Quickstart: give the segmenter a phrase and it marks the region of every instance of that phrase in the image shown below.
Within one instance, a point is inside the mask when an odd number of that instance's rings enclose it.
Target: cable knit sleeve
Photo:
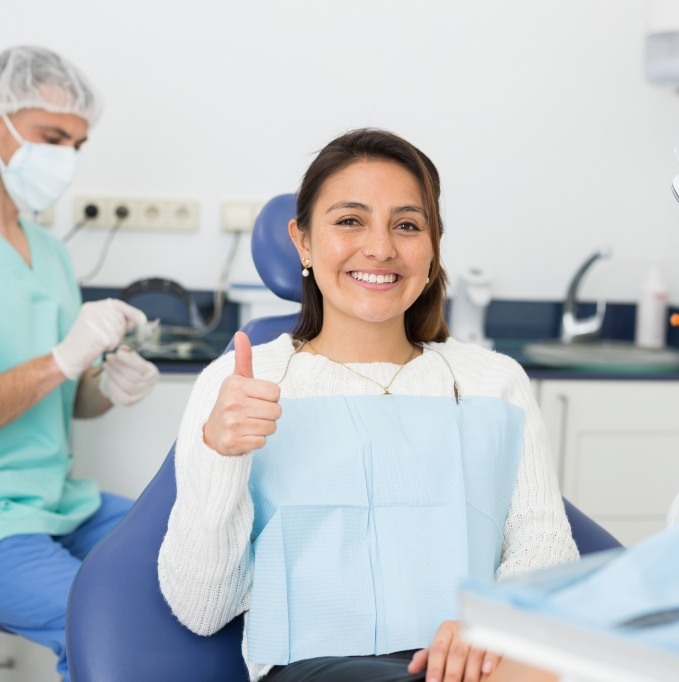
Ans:
[[[521,367],[510,358],[502,358],[510,377],[507,400],[524,409],[525,421],[523,449],[515,488],[505,526],[501,563],[495,575],[500,579],[574,560],[579,556],[565,512],[550,452],[550,448],[543,419],[531,389],[529,379]]]
[[[253,509],[248,487],[251,459],[250,453],[239,457],[223,457],[204,444],[202,429],[215,402],[223,379],[233,371],[233,353],[220,358],[203,371],[196,382],[182,420],[176,446],[175,464],[177,487],[177,497],[169,519],[167,532],[160,550],[158,567],[160,588],[173,613],[186,627],[200,635],[209,635],[217,631],[238,614],[248,609],[253,565],[250,537],[253,520]]]

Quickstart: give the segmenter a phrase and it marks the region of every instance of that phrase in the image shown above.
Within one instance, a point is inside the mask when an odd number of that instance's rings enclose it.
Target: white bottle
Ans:
[[[649,272],[643,284],[637,306],[635,332],[635,342],[638,346],[648,348],[664,348],[666,337],[668,294],[657,267],[652,267]]]

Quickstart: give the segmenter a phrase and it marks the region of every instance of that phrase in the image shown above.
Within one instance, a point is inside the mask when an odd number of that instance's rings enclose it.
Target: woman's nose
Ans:
[[[363,252],[365,256],[372,257],[379,261],[385,261],[395,257],[396,251],[393,240],[393,236],[389,228],[372,227],[365,232],[365,240],[363,246]]]

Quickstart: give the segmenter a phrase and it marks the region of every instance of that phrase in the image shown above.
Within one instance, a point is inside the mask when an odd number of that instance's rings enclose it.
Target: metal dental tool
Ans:
[[[160,331],[160,317],[139,325],[125,335],[119,344],[113,350],[104,352],[102,359],[102,364],[110,353],[115,353],[118,349],[123,348],[132,351],[138,351],[151,344],[152,342],[157,341],[158,332]],[[103,372],[103,366],[99,366],[92,375],[94,378]]]

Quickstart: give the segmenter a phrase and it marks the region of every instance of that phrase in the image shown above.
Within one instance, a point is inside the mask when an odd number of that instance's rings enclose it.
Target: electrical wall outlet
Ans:
[[[169,231],[194,231],[198,229],[200,215],[198,202],[169,199],[155,199],[112,197],[77,197],[74,206],[74,219],[76,223],[85,219],[87,207],[97,207],[96,217],[86,219],[86,227],[110,229],[119,224],[121,230]]]
[[[230,232],[248,232],[252,229],[254,222],[262,207],[262,203],[250,201],[231,201],[222,203],[221,212],[221,222],[223,231]]]

